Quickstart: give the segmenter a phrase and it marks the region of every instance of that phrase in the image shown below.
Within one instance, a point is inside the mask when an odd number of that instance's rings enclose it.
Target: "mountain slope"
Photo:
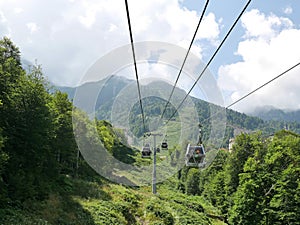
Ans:
[[[300,133],[300,117],[299,112],[295,112],[288,114],[277,110],[275,114],[271,109],[267,115],[266,113],[260,114],[259,113],[248,115],[228,109],[226,111],[226,132],[223,147],[227,146],[230,138],[242,132],[251,132],[257,130],[262,130],[267,135],[273,134],[276,130],[283,129],[287,127],[291,130],[297,133]],[[137,95],[137,93],[135,81],[126,79],[125,77],[113,76],[111,78],[105,81],[101,81],[88,83],[81,86],[86,91],[87,95],[91,90],[101,90],[101,99],[98,98],[95,106],[97,119],[104,119],[109,120],[111,117],[112,106],[116,98],[125,87],[128,88],[129,83],[133,85],[130,88],[133,95]],[[199,119],[203,126],[207,137],[210,134],[211,110],[218,111],[224,111],[225,109],[221,107],[193,97],[192,98],[198,112]],[[145,114],[147,117],[160,116],[164,108],[166,102],[157,98],[148,99],[144,97],[143,102],[148,104],[144,106],[145,110]],[[141,135],[142,121],[137,120],[141,114],[138,102],[132,109],[133,111],[131,126],[131,130],[136,130],[136,134]],[[163,92],[167,97],[170,92],[171,94],[172,87],[171,85],[161,81],[156,81],[158,82],[147,84],[146,88],[156,88],[159,92]],[[69,99],[74,99],[75,88],[61,87],[56,88],[69,94]],[[173,114],[175,108],[170,107],[167,111],[165,118],[170,118],[168,117]],[[185,95],[183,90],[176,88],[176,90],[183,96]],[[292,121],[299,121],[297,122],[290,122]]]
[[[220,225],[225,224],[222,220],[221,213],[207,201],[203,198],[199,196],[190,196],[180,193],[178,190],[170,188],[171,184],[164,184],[158,185],[158,194],[154,196],[151,192],[151,187],[130,188],[108,182],[101,179],[97,181],[90,181],[65,177],[62,186],[65,190],[64,193],[53,193],[45,200],[41,202],[34,201],[24,210],[14,208],[0,209],[0,224],[12,225],[19,224],[54,224],[102,225],[108,225],[115,224],[122,225],[155,224],[176,225],[199,224],[207,225],[210,224]]]
[[[267,107],[263,107],[255,109],[251,114],[252,115],[260,118],[267,121],[273,120],[277,121],[296,122],[300,123],[300,110],[292,111],[286,111],[272,107],[271,107],[265,106]]]

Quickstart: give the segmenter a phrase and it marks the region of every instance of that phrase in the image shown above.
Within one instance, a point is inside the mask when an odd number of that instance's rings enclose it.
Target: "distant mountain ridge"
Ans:
[[[276,108],[272,106],[263,106],[265,107],[260,107],[254,110],[250,115],[258,117],[266,121],[272,121],[270,120],[279,121],[292,122],[296,122],[300,123],[300,110],[290,111],[286,111]]]
[[[265,111],[257,111],[251,115],[235,111],[230,109],[226,109],[226,131],[224,139],[224,146],[228,146],[229,139],[242,132],[253,132],[260,129],[265,135],[271,135],[278,130],[285,129],[287,126],[292,131],[300,134],[300,111],[295,113],[294,112],[288,113],[281,110],[271,109],[266,113]],[[113,103],[120,92],[128,85],[133,82],[137,82],[134,80],[130,80],[124,77],[118,76],[111,76],[109,79],[96,82],[91,82],[83,84],[83,85],[79,87],[84,89],[83,93],[87,95],[85,98],[91,93],[98,93],[101,89],[101,99],[97,98],[95,109],[97,119],[104,120],[109,120],[111,113]],[[199,120],[203,121],[203,132],[209,136],[211,127],[210,121],[211,113],[211,107],[215,107],[221,110],[225,110],[223,107],[212,104],[203,100],[192,97],[194,103],[199,116]],[[143,102],[147,102],[148,105],[145,108],[148,115],[154,112],[156,116],[161,114],[165,104],[163,101],[155,100],[156,99],[148,100],[144,99]],[[153,85],[164,93],[171,93],[172,86],[164,82],[157,81],[155,84],[147,84],[149,85]],[[68,94],[70,101],[74,98],[76,87],[56,87],[55,89],[59,90]],[[131,129],[142,131],[137,128],[143,126],[135,120],[140,114],[139,107],[135,107],[133,118],[134,123]],[[185,92],[181,89],[177,89],[180,93]],[[172,114],[172,110],[168,112]],[[135,88],[134,91],[138,91]]]
[[[101,90],[103,94],[102,95],[101,93],[102,99],[104,95],[107,102],[107,98],[115,97],[119,92],[122,89],[131,82],[134,80],[130,80],[124,77],[116,76],[117,75],[112,75],[109,79],[105,79],[105,80],[87,82],[81,85],[80,86],[80,87],[86,89],[88,92],[88,90],[97,88],[97,89]],[[67,93],[70,100],[74,99],[76,89],[77,87],[60,86],[56,86],[53,88],[59,90],[62,92]]]

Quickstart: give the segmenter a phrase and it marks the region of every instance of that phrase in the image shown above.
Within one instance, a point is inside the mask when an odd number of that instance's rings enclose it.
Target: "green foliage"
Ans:
[[[161,205],[165,205],[165,207],[168,211],[172,213],[172,214],[175,219],[175,224],[181,225],[182,224],[223,224],[221,221],[224,219],[220,217],[220,211],[214,207],[206,200],[201,196],[188,195],[181,193],[172,188],[173,185],[172,182],[167,182],[159,187],[159,198],[161,201]]]
[[[170,182],[158,188],[158,195],[150,197],[150,191],[146,189],[131,189],[123,186],[111,184],[96,174],[83,159],[76,144],[73,132],[72,115],[79,120],[74,125],[79,131],[79,135],[85,135],[93,143],[99,143],[99,138],[105,147],[114,157],[123,162],[141,164],[146,162],[136,160],[137,152],[126,146],[127,142],[123,130],[114,128],[107,121],[96,121],[97,134],[95,134],[93,124],[85,113],[75,109],[65,94],[58,91],[50,95],[48,84],[39,65],[32,66],[28,73],[21,67],[20,52],[8,38],[3,38],[0,43],[0,224],[181,224],[222,224],[223,217],[227,218],[230,224],[297,224],[300,219],[300,136],[291,132],[282,131],[269,138],[263,138],[262,133],[242,134],[236,138],[232,154],[220,149],[212,165],[205,170],[183,168],[178,174],[178,182]],[[227,145],[228,138],[233,136],[235,127],[244,127],[251,130],[263,127],[263,132],[271,132],[285,125],[279,122],[264,122],[258,119],[234,112],[229,110],[226,118],[232,126],[226,128],[223,144]],[[146,114],[160,115],[165,105],[161,99],[148,98],[144,100]],[[130,116],[131,121],[138,121],[130,128],[137,135],[143,135],[139,105],[135,105]],[[209,117],[209,109],[216,106],[194,99],[201,121]],[[179,146],[169,149],[169,154],[174,153],[172,163],[180,160]],[[110,99],[107,95],[103,107],[111,108]],[[175,111],[170,105],[164,116],[168,117]],[[209,120],[204,126],[204,135],[210,132]],[[299,124],[294,123],[292,128],[300,129]],[[210,145],[212,151],[214,146]]]
[[[0,176],[4,170],[5,166],[6,165],[9,158],[8,157],[7,153],[5,153],[2,149],[4,146],[5,139],[2,135],[2,131],[0,127]]]
[[[74,175],[78,173],[76,166],[76,162],[78,159],[76,158],[78,149],[75,140],[73,132],[72,121],[72,111],[73,107],[71,102],[68,99],[67,94],[62,93],[58,91],[51,96],[51,100],[48,104],[50,108],[53,119],[52,125],[53,127],[53,135],[52,148],[56,150],[55,155],[56,160],[59,165],[59,173],[64,174],[70,174]]]
[[[42,202],[38,202],[36,206],[32,209],[30,211],[38,215],[42,218],[46,220],[50,224],[62,224],[66,225],[70,224],[74,224],[82,225],[87,224],[91,225],[95,223],[94,222],[89,212],[82,207],[75,199],[71,198],[67,195],[50,194],[47,199]]]
[[[206,210],[203,205],[204,201],[201,197],[197,196],[188,196],[163,187],[162,186],[158,199],[154,197],[149,200],[146,205],[146,210],[149,221],[154,221],[154,224],[174,224],[178,225],[187,224],[213,224],[205,212]]]
[[[76,196],[85,199],[89,199],[89,198],[105,200],[111,200],[111,196],[109,194],[102,190],[102,186],[99,182],[83,180],[81,179],[75,179],[75,181],[72,177],[68,176],[62,176],[60,182],[61,187],[63,188],[62,193],[71,194],[72,196]]]
[[[228,150],[220,149],[217,154],[216,157],[210,167],[205,170],[201,171],[200,175],[199,186],[200,194],[210,201],[212,205],[218,207],[224,215],[228,209],[228,202],[225,183],[226,172],[225,174],[224,169],[229,156]]]
[[[101,141],[103,142],[105,147],[108,151],[112,152],[112,150],[116,136],[114,135],[112,126],[107,122],[105,121],[97,121],[97,128],[100,138],[101,136]]]
[[[166,208],[163,207],[162,203],[156,200],[149,199],[151,200],[147,202],[145,207],[148,218],[152,221],[151,222],[150,224],[156,224],[156,225],[160,224],[173,225],[174,223],[174,219],[171,213],[168,212]]]
[[[263,146],[256,149],[254,155],[248,158],[244,165],[243,171],[239,175],[240,179],[240,183],[234,196],[234,204],[230,212],[229,222],[233,224],[280,224],[285,223],[292,224],[299,220],[299,198],[300,194],[299,189],[299,159],[300,137],[289,132],[282,131],[278,133],[272,138],[266,141],[267,146]]]
[[[22,68],[20,62],[20,54],[18,48],[14,46],[9,39],[5,38],[0,41],[1,60],[0,73],[0,97],[2,104],[0,108],[0,126],[3,130],[3,134],[6,138],[5,145],[1,150],[3,155],[8,159],[1,179],[4,183],[9,198],[22,201],[29,198],[43,198],[49,189],[48,180],[55,178],[55,167],[53,167],[53,158],[51,152],[51,146],[50,142],[51,138],[52,122],[51,114],[47,105],[49,98],[46,82],[42,75],[40,66],[33,66],[31,71],[27,75]]]
[[[260,188],[259,184],[255,182],[252,180],[248,180],[246,181],[242,180],[242,184],[239,187],[234,197],[234,205],[232,208],[230,215],[230,220],[231,224],[259,224],[262,220],[262,213],[261,213],[263,209],[262,207],[260,195]]]
[[[67,98],[66,94],[58,92],[52,95],[48,92],[49,88],[48,83],[45,79],[40,65],[30,66],[28,74],[22,69],[20,61],[20,53],[17,47],[15,47],[9,39],[5,38],[0,42],[0,98],[1,102],[0,109],[0,126],[1,130],[0,139],[0,184],[1,188],[0,201],[0,206],[9,204],[19,206],[30,199],[37,199],[41,200],[46,199],[51,190],[57,190],[58,181],[61,174],[77,175],[79,166],[85,165],[82,169],[86,168],[86,163],[80,160],[72,129],[72,104]]]
[[[200,194],[199,185],[200,176],[200,172],[199,169],[193,168],[191,168],[188,172],[186,180],[186,186],[185,190],[187,194],[194,195]]]
[[[248,157],[252,156],[254,154],[255,150],[259,149],[263,147],[263,144],[259,133],[257,134],[249,135],[242,133],[244,134],[239,135],[235,140],[235,144],[233,147],[232,153],[231,157],[228,158],[228,161],[225,168],[226,176],[226,180],[225,180],[227,188],[227,192],[230,196],[233,192],[235,192],[239,184],[239,174],[243,171],[244,163],[247,161]]]
[[[300,190],[299,186],[300,182],[300,136],[290,132],[282,131],[276,134],[269,146],[269,150],[265,157],[265,162],[268,166],[269,170],[276,179],[272,185],[273,189],[268,192],[270,196],[269,206],[267,211],[271,214],[266,213],[270,224],[278,224],[286,222],[290,224],[297,223],[300,219],[299,215],[300,209]]]
[[[101,225],[122,224],[127,224],[126,220],[121,211],[122,206],[106,201],[96,201],[98,202],[90,201],[81,201],[81,203],[85,209],[92,213],[93,220],[93,224]]]
[[[0,191],[0,208],[3,204],[4,206],[6,201],[7,203],[8,198],[7,197],[7,190],[5,186],[5,184],[3,180],[2,175],[6,168],[6,166],[8,162],[9,158],[7,153],[2,150],[2,149],[4,146],[5,139],[2,135],[2,131],[0,128]]]
[[[98,121],[97,122],[97,130],[100,138],[106,149],[117,159],[122,162],[129,164],[131,164],[135,162],[135,157],[137,153],[132,149],[123,144],[125,139],[125,138],[124,134],[122,130],[113,128],[111,124],[109,122],[102,120]],[[126,145],[127,141],[126,139],[125,143]]]
[[[8,37],[4,37],[1,41],[0,39],[0,55],[1,59],[0,63],[3,64],[4,64],[6,60],[10,58],[14,59],[17,64],[17,65],[21,65],[20,56],[20,52],[19,50]]]
[[[51,116],[47,103],[49,96],[45,88],[45,82],[39,67],[34,67],[29,75],[20,77],[19,82],[20,86],[15,88],[10,106],[13,111],[7,121],[8,126],[3,129],[8,137],[5,148],[11,158],[7,167],[7,176],[9,195],[14,199],[41,198],[47,191],[46,183],[48,179],[53,179],[55,176],[54,158],[51,152],[50,134],[52,129]]]
[[[139,102],[134,105],[131,110],[129,117],[129,121],[130,129],[133,134],[138,137],[142,137],[145,133],[149,131],[149,121],[148,119],[151,114],[151,118],[158,118],[162,115],[164,108],[166,105],[166,101],[160,98],[152,96],[153,97],[150,97],[144,98],[142,102],[145,119],[145,129],[147,130],[144,130],[143,122],[141,110]],[[175,111],[175,107],[170,104],[168,104],[164,114],[164,118],[169,119]],[[174,118],[178,117],[178,113],[177,112],[174,114]],[[159,123],[158,126],[160,125]]]
[[[221,171],[222,172],[217,172],[205,186],[203,195],[207,197],[211,201],[212,205],[218,207],[220,210],[221,208],[222,213],[225,213],[228,206],[227,200],[226,198],[225,179],[225,172]]]
[[[51,224],[47,221],[43,219],[42,219],[37,216],[33,215],[31,215],[27,212],[25,212],[21,210],[11,208],[7,208],[5,209],[0,209],[0,224],[11,225],[19,224],[26,225],[46,225]]]
[[[300,206],[299,208],[300,202],[300,168],[296,168],[290,165],[286,170],[283,171],[280,179],[274,189],[275,194],[274,195],[270,202],[270,212],[269,219],[270,223],[276,224],[280,224],[286,222],[289,224],[295,224],[300,221]]]
[[[248,130],[254,130],[260,128],[258,127],[265,123],[264,122],[263,120],[258,118],[258,117],[247,116],[247,115],[243,113],[239,113],[229,109],[226,110],[227,116],[227,121],[231,124],[235,126],[242,127]]]
[[[229,224],[296,224],[299,219],[300,171],[299,163],[300,159],[300,136],[288,131],[280,131],[272,137],[264,138],[261,133],[247,134],[241,134],[235,140],[232,153],[229,153],[224,150],[220,150],[211,166],[205,170],[201,171],[199,175],[194,176],[194,172],[180,171],[179,182],[185,184],[186,189],[198,182],[200,194],[212,203],[211,204],[221,210],[222,215],[228,219]],[[190,195],[195,193],[188,192]]]

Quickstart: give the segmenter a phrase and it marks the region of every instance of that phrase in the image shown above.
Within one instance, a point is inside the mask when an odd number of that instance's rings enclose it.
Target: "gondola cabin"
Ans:
[[[161,148],[163,150],[168,150],[168,144],[165,140],[163,143],[162,141]]]
[[[142,149],[142,158],[150,158],[151,156],[151,152],[152,154],[150,147],[150,145],[149,144],[145,144],[145,145]]]
[[[205,166],[205,160],[204,162],[205,156],[205,150],[202,144],[200,145],[194,146],[190,146],[192,145],[188,144],[185,157],[185,163],[187,167],[193,167],[200,168]]]

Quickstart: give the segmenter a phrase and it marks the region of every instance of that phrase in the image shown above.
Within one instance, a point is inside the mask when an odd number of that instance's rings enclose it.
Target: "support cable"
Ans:
[[[243,100],[252,94],[256,92],[262,88],[286,74],[300,65],[300,62],[298,62],[298,63],[292,66],[286,70],[270,80],[263,84],[258,87],[232,103],[225,107],[225,110],[228,109],[239,102]],[[220,111],[218,112],[217,112],[205,119],[206,120],[201,121],[201,124],[203,124],[207,122],[210,119],[218,115],[221,111]],[[180,132],[192,129],[195,125],[189,125],[189,126],[182,130]],[[239,129],[241,128],[233,125],[229,125],[229,126],[235,128],[239,128]],[[177,131],[173,132],[169,132],[169,135],[175,133],[179,132]],[[182,122],[173,121],[173,123],[180,123]]]
[[[165,106],[163,112],[161,116],[161,120],[162,119],[164,115],[169,104],[169,102],[174,92],[180,76],[182,72],[184,66],[190,51],[194,41],[199,28],[203,18],[209,2],[209,0],[207,0],[203,10],[200,18],[195,31],[192,39],[187,52],[184,59],[183,63],[180,69],[175,82],[172,89],[171,93]]]
[[[143,129],[143,133],[147,132],[146,131],[145,120],[144,112],[142,104],[141,92],[140,87],[138,73],[136,59],[134,45],[132,31],[130,19],[129,9],[127,0],[125,0],[126,10],[128,25],[130,36],[131,45],[133,57],[134,63],[135,74],[136,76],[137,85],[139,100],[141,113],[142,115]]]
[[[196,80],[193,85],[187,93],[186,95],[174,112],[171,116],[166,123],[167,124],[176,114],[176,113],[182,105],[189,95],[200,79],[208,67],[215,57],[218,52],[221,48],[224,43],[232,31],[243,14],[246,10],[252,0],[249,0],[246,4],[241,12],[231,27],[222,41],[219,46],[214,53]]]
[[[298,63],[289,68],[275,77],[268,81],[252,91],[242,97],[225,107],[225,110],[228,109],[239,102],[243,100],[252,94],[269,84],[287,73],[300,65],[300,62],[298,62]],[[215,116],[220,113],[218,112],[203,121],[202,123],[206,122],[206,121]]]
[[[267,85],[277,79],[293,69],[300,65],[300,62],[296,64],[280,74],[267,82],[250,92],[234,102],[227,106],[226,109],[227,109],[236,104],[250,95]]]

